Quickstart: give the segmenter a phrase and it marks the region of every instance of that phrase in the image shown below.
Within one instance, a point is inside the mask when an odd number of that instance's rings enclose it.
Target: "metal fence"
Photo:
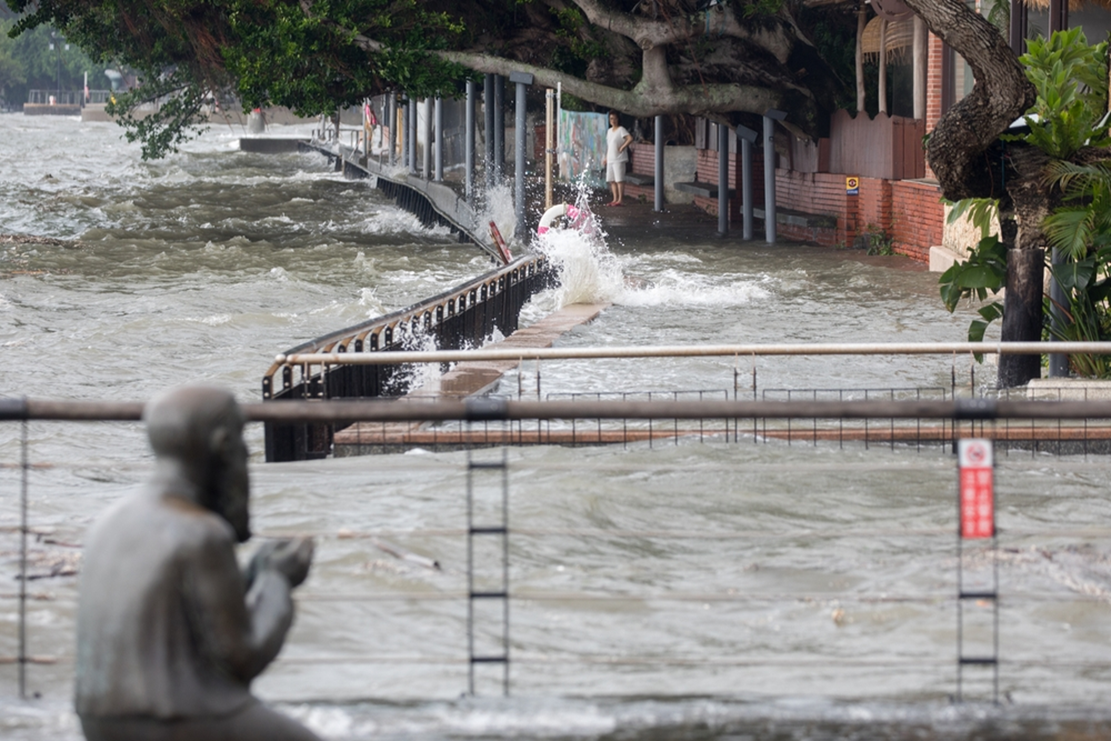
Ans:
[[[294,638],[271,672],[289,697],[390,695],[401,677],[433,693],[455,685],[455,692],[592,691],[617,677],[632,695],[664,684],[673,692],[762,691],[844,682],[883,693],[888,686],[935,696],[956,689],[958,613],[965,641],[990,634],[989,610],[962,600],[956,573],[1001,572],[1001,696],[1074,693],[1083,701],[1101,692],[1111,674],[1111,652],[1092,648],[1086,635],[1070,641],[1056,628],[1065,613],[1082,622],[1105,612],[1111,591],[1100,579],[1110,527],[1099,519],[1110,462],[1103,458],[1004,456],[996,462],[1002,493],[998,540],[963,552],[958,545],[952,439],[994,436],[1024,424],[1043,431],[1101,428],[1111,416],[1111,402],[949,398],[734,400],[703,394],[647,399],[470,400],[461,402],[301,401],[244,405],[249,420],[304,425],[457,423],[486,446],[510,442],[518,427],[571,424],[584,431],[599,423],[644,423],[665,430],[701,428],[700,438],[670,433],[672,456],[629,439],[623,455],[554,455],[540,458],[503,447],[430,457],[385,456],[352,470],[339,461],[255,467],[256,516],[273,524],[259,536],[314,535],[320,544],[314,581],[298,595],[304,644]],[[0,404],[0,418],[22,426],[18,460],[7,460],[0,539],[18,538],[18,558],[7,558],[1,601],[18,603],[16,634],[3,636],[0,663],[11,665],[28,694],[72,671],[72,616],[82,531],[72,524],[88,514],[87,498],[36,495],[36,481],[80,463],[37,460],[28,430],[66,421],[137,420],[143,404],[30,401]],[[945,425],[949,435],[940,445],[916,447],[899,441],[864,454],[815,457],[823,438],[772,437],[763,430],[791,428],[810,435],[814,422]],[[292,524],[281,524],[291,505],[273,492],[288,491],[292,480],[315,491]],[[355,515],[394,479],[425,489]],[[558,493],[571,485],[613,504],[604,515],[587,502],[571,506]],[[780,486],[795,490],[795,505],[759,516]],[[1050,497],[1053,486],[1073,485],[1084,479],[1083,497],[1070,489],[1066,517]],[[740,455],[745,450],[751,436],[777,451],[770,458]],[[993,699],[990,679],[978,686],[965,677],[965,694]],[[712,504],[677,496],[720,488]],[[672,569],[676,562],[694,563],[699,579]],[[865,452],[866,439],[837,442],[849,451]],[[830,501],[852,508],[844,517],[830,511]],[[345,498],[353,474],[366,483]],[[833,564],[847,557],[859,562],[852,571]],[[787,639],[793,631],[808,631],[817,638]],[[732,498],[747,504],[719,511]],[[1055,470],[1066,484],[1046,482]]]
[[[985,404],[1026,400],[1097,401],[1098,389],[1062,382],[1034,388],[1000,389],[979,383],[973,354],[1022,353],[1044,350],[1042,343],[874,343],[870,344],[613,347],[492,348],[466,351],[440,350],[357,352],[350,345],[346,351],[293,351],[277,359],[271,372],[298,370],[303,377],[341,368],[397,368],[429,363],[445,368],[458,364],[534,360],[534,364],[517,372],[517,390],[504,383],[499,393],[508,399],[541,401],[559,399],[604,401],[705,400],[699,421],[674,419],[664,426],[650,419],[556,419],[541,421],[515,420],[513,424],[496,432],[479,427],[443,421],[432,423],[366,422],[303,427],[294,457],[344,456],[421,446],[436,450],[491,444],[550,444],[581,445],[678,442],[683,439],[784,440],[789,444],[857,441],[869,444],[952,447],[958,437],[973,430],[992,439],[1005,451],[1080,453],[1111,452],[1111,428],[1087,420],[1063,421],[1001,419],[996,423],[971,422],[960,425],[945,417],[887,420],[810,415],[805,421],[728,412],[729,404],[717,405],[709,402],[807,401],[818,402],[882,401],[947,402],[976,399]],[[778,356],[834,356],[839,355],[941,355],[951,357],[949,385],[928,387],[800,388],[761,387],[758,382],[756,358]],[[652,390],[554,394],[543,391],[541,365],[559,360],[685,358],[707,357],[733,359],[731,371],[717,388]],[[1063,352],[1110,352],[1111,347],[1105,343],[1057,343]],[[361,396],[349,387],[347,398],[357,399]],[[398,403],[410,400],[396,391]]]
[[[517,329],[521,308],[539,291],[552,285],[556,279],[549,261],[544,256],[529,256],[408,308],[313,340],[286,353],[375,353],[417,349],[428,343],[445,350],[480,345],[496,331],[508,335]],[[409,389],[412,365],[407,363],[364,365],[333,363],[317,365],[274,362],[262,380],[262,398],[267,401],[372,398],[402,395]],[[274,462],[326,457],[332,451],[334,433],[330,427],[311,427],[268,424],[266,428],[266,460]]]
[[[83,106],[88,103],[99,104],[107,103],[112,94],[109,90],[89,90],[87,98],[84,90],[77,90],[30,90],[27,103],[35,105],[52,105]]]

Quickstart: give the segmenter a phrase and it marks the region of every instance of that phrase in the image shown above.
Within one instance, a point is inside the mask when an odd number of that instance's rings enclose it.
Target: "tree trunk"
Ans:
[[[1044,253],[1043,249],[1010,249],[1007,253],[1007,277],[1002,334],[1004,341],[1040,341],[1042,332],[1043,300]],[[997,384],[999,388],[1010,388],[1024,385],[1041,375],[1041,355],[1000,355],[999,360]]]

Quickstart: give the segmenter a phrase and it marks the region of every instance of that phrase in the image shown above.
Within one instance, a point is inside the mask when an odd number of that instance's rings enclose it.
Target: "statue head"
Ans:
[[[248,503],[249,485],[247,465],[247,449],[242,435],[245,419],[233,395],[226,390],[209,387],[191,386],[174,389],[155,398],[146,407],[143,415],[152,447],[159,461],[172,463],[178,472],[194,485],[193,492],[174,492],[179,495],[195,497],[195,503],[219,515],[232,526],[240,543],[250,538]]]

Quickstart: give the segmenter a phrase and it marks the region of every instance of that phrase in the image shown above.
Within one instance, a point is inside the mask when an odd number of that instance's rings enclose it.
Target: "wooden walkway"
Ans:
[[[481,394],[498,382],[504,374],[518,367],[521,361],[516,360],[462,362],[440,377],[433,386],[423,386],[410,392],[395,403],[403,403],[407,400],[426,401],[444,399],[459,399]],[[577,326],[590,322],[606,308],[609,304],[597,303],[593,304],[574,304],[563,308],[527,327],[518,330],[502,341],[488,345],[487,349],[535,348],[550,347],[558,337]],[[421,438],[425,431],[420,423],[395,423],[389,424],[357,423],[335,433],[334,444],[338,455],[345,455],[340,447],[353,446],[406,444],[405,440]]]

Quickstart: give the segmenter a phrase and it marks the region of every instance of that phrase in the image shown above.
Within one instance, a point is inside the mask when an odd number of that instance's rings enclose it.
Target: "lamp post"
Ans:
[[[55,52],[56,62],[56,89],[55,102],[61,104],[60,60],[62,41],[59,39],[56,31],[52,30],[50,34],[51,40],[49,44],[49,49]],[[65,42],[65,49],[69,50],[69,44]]]

